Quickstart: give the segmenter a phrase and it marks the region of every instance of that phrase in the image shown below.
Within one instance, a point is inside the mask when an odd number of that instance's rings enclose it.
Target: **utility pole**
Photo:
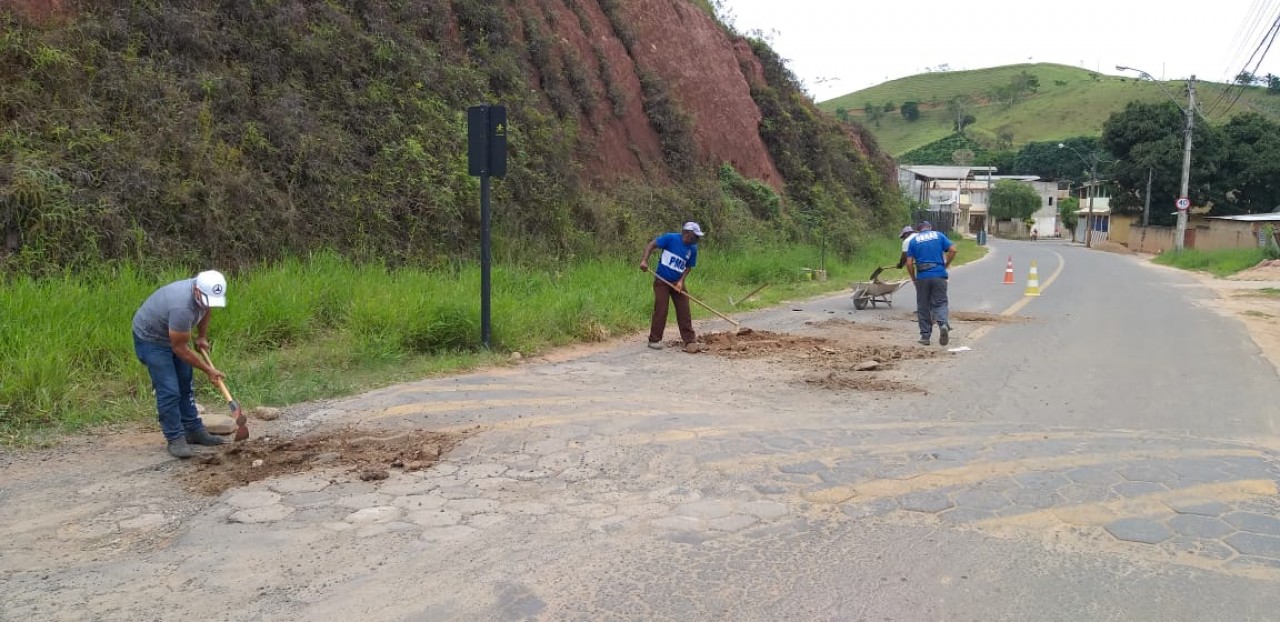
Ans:
[[[1091,243],[1092,233],[1094,226],[1093,216],[1094,204],[1094,198],[1097,192],[1097,178],[1096,171],[1098,160],[1096,152],[1091,160],[1090,178],[1091,183],[1088,206],[1086,236],[1086,247],[1091,249]]]
[[[1153,176],[1153,169],[1149,167],[1149,175],[1144,198],[1143,227],[1148,227],[1149,223],[1151,189]]]
[[[1195,85],[1196,79],[1193,74],[1187,83],[1189,103],[1186,111],[1186,126],[1184,144],[1184,152],[1180,194],[1178,207],[1175,249],[1180,252],[1184,249],[1189,207],[1183,199],[1189,199],[1189,181],[1195,113]]]

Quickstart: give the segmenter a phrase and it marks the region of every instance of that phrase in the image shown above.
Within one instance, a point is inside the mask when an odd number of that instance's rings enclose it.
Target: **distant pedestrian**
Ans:
[[[948,280],[948,269],[957,252],[956,246],[943,234],[932,230],[931,222],[921,221],[918,231],[908,244],[907,270],[916,288],[918,324],[921,336],[920,343],[929,346],[934,322],[939,328],[940,337],[939,343],[944,346],[949,343]]]
[[[657,277],[653,282],[654,296],[654,307],[651,319],[651,329],[648,339],[648,348],[662,349],[662,340],[667,320],[669,305],[674,305],[681,338],[686,345],[694,342],[697,337],[693,329],[688,296],[684,295],[686,278],[697,262],[697,243],[704,234],[699,224],[695,222],[686,222],[679,233],[667,233],[659,236],[646,246],[639,266],[642,271],[649,271],[648,260],[655,249],[662,249],[658,265],[654,272]]]
[[[900,238],[902,241],[900,258],[895,268],[901,269],[906,265],[908,254],[908,249],[911,239],[916,233],[915,227],[907,226],[900,231]]]
[[[193,389],[193,369],[201,369],[214,384],[224,377],[223,373],[204,361],[189,345],[194,331],[197,350],[209,349],[207,337],[211,309],[226,307],[226,279],[218,271],[204,271],[194,278],[181,280],[159,288],[142,304],[133,318],[132,331],[136,357],[147,367],[155,391],[159,421],[171,455],[178,458],[189,458],[195,455],[188,444],[217,445],[224,443],[223,439],[208,432],[197,412]]]
[[[1032,240],[1034,242],[1038,240],[1038,229],[1036,228],[1032,228],[1030,235],[1031,237],[1031,242]]]

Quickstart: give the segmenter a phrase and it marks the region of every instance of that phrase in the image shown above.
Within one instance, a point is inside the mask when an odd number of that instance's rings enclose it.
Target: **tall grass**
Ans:
[[[328,253],[270,263],[229,281],[227,308],[213,311],[210,328],[214,362],[227,373],[229,386],[246,405],[283,404],[343,395],[394,382],[499,362],[511,351],[531,352],[569,343],[601,340],[647,327],[652,302],[649,276],[638,271],[635,257],[587,260],[556,270],[498,267],[493,272],[494,352],[482,350],[479,340],[479,268],[426,270],[355,263]],[[160,285],[191,276],[180,272],[147,273],[129,266],[78,275],[36,279],[20,276],[0,283],[0,444],[31,442],[88,426],[155,417],[150,384],[144,367],[134,358],[130,326],[135,309]],[[806,246],[721,252],[708,243],[688,281],[692,293],[715,308],[761,284],[770,283],[757,300],[734,310],[771,304],[783,298],[844,288],[898,257],[896,241],[876,239],[848,262],[827,257],[828,282],[804,281],[802,268],[819,268],[820,250]],[[202,401],[212,405],[222,401],[200,377],[196,384]],[[695,317],[711,317],[696,306]],[[962,257],[981,256],[965,248]]]
[[[1267,257],[1265,249],[1260,248],[1239,248],[1235,249],[1204,250],[1186,249],[1180,252],[1166,252],[1156,257],[1154,261],[1159,264],[1189,270],[1209,272],[1220,277],[1228,276],[1256,265]]]

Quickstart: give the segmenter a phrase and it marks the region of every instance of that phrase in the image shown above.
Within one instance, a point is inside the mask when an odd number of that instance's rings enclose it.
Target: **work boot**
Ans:
[[[655,350],[662,350],[664,347],[661,341],[651,341],[647,343],[649,348]]]
[[[185,439],[181,438],[169,441],[167,447],[168,451],[174,458],[185,459],[193,457],[194,453]]]
[[[923,337],[917,342],[923,345],[927,346],[931,344],[930,340],[931,339],[927,337]]]
[[[944,346],[948,345],[949,341],[949,333],[950,329],[949,324],[945,323],[939,323],[940,336],[939,343],[940,345]]]
[[[219,445],[225,443],[225,439],[210,433],[204,428],[194,432],[188,432],[186,435],[186,442],[206,446],[210,446]]]

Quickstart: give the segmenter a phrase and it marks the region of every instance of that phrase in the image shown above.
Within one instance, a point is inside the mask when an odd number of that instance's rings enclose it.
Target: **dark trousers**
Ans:
[[[653,286],[654,292],[654,307],[649,338],[649,342],[658,342],[662,340],[667,321],[669,302],[675,305],[677,322],[682,340],[686,343],[691,343],[697,338],[693,329],[688,297],[676,291],[670,286],[655,279]]]
[[[930,338],[933,324],[948,324],[949,320],[947,289],[948,281],[944,278],[917,279],[915,283],[917,302],[917,315],[921,338]]]

